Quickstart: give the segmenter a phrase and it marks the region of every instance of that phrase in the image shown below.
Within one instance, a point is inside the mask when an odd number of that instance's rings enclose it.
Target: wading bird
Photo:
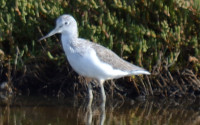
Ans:
[[[150,73],[144,69],[135,65],[132,64],[120,58],[120,57],[110,50],[100,45],[85,39],[81,38],[78,37],[78,29],[76,20],[71,16],[71,15],[65,14],[59,17],[56,21],[56,25],[55,29],[54,29],[45,36],[38,40],[40,41],[57,33],[61,33],[61,40],[64,51],[69,63],[74,70],[80,75],[84,76],[84,77],[97,80],[98,83],[101,89],[101,94],[103,102],[105,103],[106,99],[106,95],[105,94],[103,85],[105,80],[113,79],[122,77],[127,76],[143,74],[149,75]],[[89,80],[88,83],[88,89],[90,102],[92,102],[93,97],[91,84]]]

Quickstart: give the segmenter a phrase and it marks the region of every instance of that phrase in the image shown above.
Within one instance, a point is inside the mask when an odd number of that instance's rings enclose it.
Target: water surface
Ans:
[[[105,108],[100,106],[102,102],[94,101],[91,107],[87,105],[87,99],[61,98],[63,99],[52,97],[40,97],[42,96],[34,97],[26,96],[20,97],[15,97],[7,101],[3,100],[0,101],[0,125],[79,125],[92,124],[99,125],[97,124],[112,125],[164,125],[200,125],[200,103],[197,99],[194,103],[194,101],[184,100],[170,100],[140,101],[130,100],[126,99],[126,101],[120,100],[116,100],[108,99]]]

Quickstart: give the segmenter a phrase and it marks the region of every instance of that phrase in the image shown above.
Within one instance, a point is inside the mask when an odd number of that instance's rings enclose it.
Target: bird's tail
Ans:
[[[132,71],[131,74],[134,75],[140,75],[141,74],[150,75],[151,73],[145,70],[134,70],[136,71]]]

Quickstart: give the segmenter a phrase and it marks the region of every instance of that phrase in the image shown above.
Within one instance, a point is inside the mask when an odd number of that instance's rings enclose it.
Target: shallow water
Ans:
[[[200,125],[200,103],[197,99],[195,102],[187,100],[181,100],[177,101],[173,100],[169,101],[170,100],[138,101],[128,100],[124,102],[121,100],[116,100],[108,99],[105,108],[101,106],[101,102],[94,101],[91,107],[87,105],[87,99],[80,100],[71,98],[66,98],[62,99],[50,97],[33,97],[28,96],[24,97],[15,97],[9,100],[0,100],[0,125],[79,125],[92,124],[99,125],[97,124],[112,125],[164,125]]]

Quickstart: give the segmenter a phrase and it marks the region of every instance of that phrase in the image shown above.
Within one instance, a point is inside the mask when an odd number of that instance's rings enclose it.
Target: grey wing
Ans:
[[[92,46],[95,50],[97,55],[101,61],[109,64],[112,65],[113,68],[116,69],[120,69],[120,70],[129,72],[136,71],[145,71],[144,69],[130,63],[124,60],[117,55],[112,51],[102,46],[95,43],[93,43]]]

